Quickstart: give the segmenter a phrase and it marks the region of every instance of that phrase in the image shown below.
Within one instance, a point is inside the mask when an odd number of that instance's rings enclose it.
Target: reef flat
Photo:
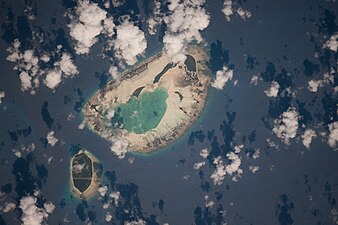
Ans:
[[[84,118],[87,125],[90,129],[111,142],[115,141],[117,137],[124,139],[128,144],[128,150],[139,152],[150,152],[164,146],[180,137],[187,129],[198,117],[203,110],[207,93],[207,88],[210,72],[207,65],[208,60],[208,54],[200,47],[195,45],[187,47],[186,60],[184,63],[173,63],[168,55],[163,51],[145,60],[134,67],[120,74],[120,79],[111,81],[102,89],[98,90],[90,100],[85,105],[83,109]]]

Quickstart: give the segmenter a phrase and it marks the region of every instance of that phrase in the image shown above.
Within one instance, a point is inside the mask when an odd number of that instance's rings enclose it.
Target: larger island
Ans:
[[[128,150],[138,152],[151,152],[172,142],[181,136],[187,129],[198,117],[203,110],[207,94],[207,86],[209,82],[210,72],[207,65],[208,61],[208,54],[200,47],[195,45],[187,47],[186,59],[184,63],[173,63],[170,59],[169,55],[162,51],[149,58],[132,68],[127,70],[121,74],[119,79],[110,81],[104,88],[97,91],[93,96],[85,105],[83,109],[84,118],[90,129],[109,141],[114,142],[117,137],[122,138],[128,143]]]

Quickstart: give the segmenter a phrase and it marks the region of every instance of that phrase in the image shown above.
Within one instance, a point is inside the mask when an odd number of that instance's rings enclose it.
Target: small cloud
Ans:
[[[269,97],[277,97],[279,91],[280,85],[276,82],[274,81],[273,80],[269,89],[263,92]]]
[[[47,87],[51,89],[55,89],[61,82],[61,75],[60,71],[55,70],[51,70],[53,71],[48,72],[45,79],[45,83]]]
[[[116,192],[111,192],[109,195],[109,197],[113,199],[114,201],[115,206],[117,207],[119,204],[119,202],[118,202],[120,198],[120,194],[121,195],[119,191],[114,191]]]
[[[337,150],[336,145],[337,147],[338,137],[338,122],[336,121],[337,122],[333,122],[328,125],[329,131],[328,143],[330,147],[335,148],[333,149]]]
[[[259,75],[253,75],[250,81],[250,84],[253,84],[255,87],[257,85],[259,80],[263,80],[262,79]]]
[[[200,154],[201,157],[205,159],[209,156],[209,152],[207,148],[205,148],[201,150],[199,154]]]
[[[236,12],[237,12],[237,14],[244,20],[248,20],[246,19],[251,18],[251,12],[247,10],[242,9],[244,8],[239,7]]]
[[[323,48],[328,48],[332,51],[337,52],[338,46],[338,33],[334,33],[336,34],[333,34],[330,38],[323,46]]]
[[[224,65],[223,68],[223,70],[218,70],[216,73],[216,78],[211,84],[211,86],[219,90],[223,90],[224,87],[226,83],[230,80],[232,80],[233,76],[233,70],[229,69],[228,67]]]
[[[205,162],[198,162],[194,164],[193,169],[198,170],[203,166],[205,165]]]
[[[0,206],[0,211],[4,213],[6,213],[15,209],[16,208],[16,204],[15,204],[11,202],[5,202],[4,205]]]
[[[253,173],[255,173],[259,170],[259,166],[249,166],[249,170]]]
[[[222,184],[226,174],[225,167],[222,160],[220,156],[219,156],[215,158],[213,162],[215,164],[216,168],[210,177],[213,181],[214,185],[220,185]]]
[[[287,111],[282,113],[282,115],[280,115],[279,119],[275,120],[275,127],[273,128],[273,132],[275,133],[277,137],[281,138],[282,140],[285,144],[289,144],[289,140],[296,137],[297,132],[298,128],[298,123],[299,115],[295,108],[294,107],[290,107]]]
[[[98,188],[98,191],[101,197],[104,197],[106,194],[108,190],[108,187],[106,186],[102,186]]]
[[[317,136],[314,130],[310,129],[306,129],[304,133],[301,137],[302,137],[302,142],[305,147],[309,149],[313,138],[317,137]]]
[[[111,221],[113,217],[112,216],[109,212],[106,212],[105,218],[106,222],[110,222]]]
[[[5,96],[5,92],[4,91],[0,91],[0,105],[2,102],[2,100]]]
[[[222,11],[224,15],[226,20],[229,22],[231,21],[231,16],[233,15],[232,0],[225,0],[223,4],[223,8]]]
[[[48,145],[49,143],[52,147],[55,146],[58,141],[58,139],[54,136],[55,132],[54,131],[50,131],[47,135],[46,140],[47,138]]]

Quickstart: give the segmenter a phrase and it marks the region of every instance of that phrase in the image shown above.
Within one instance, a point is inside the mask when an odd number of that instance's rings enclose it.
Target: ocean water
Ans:
[[[88,222],[95,224],[105,224],[105,213],[110,212],[113,216],[115,225],[138,218],[143,218],[149,224],[223,224],[333,224],[338,195],[337,153],[328,146],[324,137],[319,137],[312,142],[310,150],[303,147],[300,136],[305,127],[319,127],[317,131],[328,133],[327,124],[338,119],[335,110],[336,96],[332,91],[334,85],[324,87],[316,93],[309,93],[306,88],[308,79],[320,79],[329,67],[336,66],[337,54],[321,49],[321,42],[337,30],[337,9],[332,1],[284,1],[236,2],[252,12],[252,17],[245,22],[236,16],[227,24],[221,11],[222,1],[208,1],[205,8],[212,15],[210,26],[202,33],[210,50],[210,67],[214,73],[226,63],[234,70],[234,80],[238,80],[237,86],[231,82],[221,91],[210,88],[204,112],[179,140],[151,154],[140,154],[128,153],[125,159],[119,161],[110,150],[111,144],[86,128],[82,130],[77,127],[82,121],[81,108],[94,92],[110,79],[107,72],[111,64],[100,57],[100,50],[104,44],[100,42],[91,49],[91,54],[85,57],[75,56],[75,62],[80,72],[79,76],[66,80],[54,93],[42,86],[34,96],[21,91],[17,72],[12,69],[14,65],[6,60],[6,54],[0,54],[0,89],[6,91],[6,97],[0,107],[0,162],[1,176],[0,181],[1,203],[9,201],[19,204],[21,197],[34,194],[34,190],[42,190],[38,202],[51,201],[56,205],[55,212],[48,217],[47,224],[84,224]],[[71,1],[56,2],[36,1],[38,14],[36,24],[23,28],[23,24],[7,23],[9,17],[27,21],[22,9],[27,6],[22,2],[4,1],[0,16],[2,24],[0,48],[3,53],[14,38],[20,35],[24,40],[24,47],[30,45],[31,37],[26,30],[37,26],[50,31],[51,39],[46,48],[54,48],[59,44],[73,49],[66,25],[67,21],[63,15],[66,10],[75,6]],[[118,207],[111,203],[106,211],[102,206],[110,199],[97,195],[85,202],[75,198],[69,191],[69,165],[72,155],[68,150],[70,146],[78,144],[92,152],[103,164],[102,185],[107,185],[108,193],[120,190],[121,200]],[[233,146],[245,144],[240,154],[243,174],[236,183],[227,175],[222,185],[214,185],[210,177],[215,168],[212,157],[223,156],[233,150]],[[291,106],[296,106],[302,116],[297,137],[287,146],[272,133],[272,127],[280,112]],[[265,97],[264,91],[269,87],[271,80],[279,80],[282,92],[289,86],[296,91],[296,97],[288,98],[280,96],[274,99]],[[0,224],[20,224],[21,211],[18,209],[5,214],[0,213]],[[128,4],[126,8],[121,7],[114,9],[119,15],[133,11],[146,15],[145,4]],[[193,169],[194,163],[202,161],[198,151],[208,147],[210,154],[205,166],[198,170]],[[157,37],[149,36],[147,52],[155,52],[162,47]],[[53,129],[59,142],[54,148],[46,143],[46,134]],[[32,144],[36,147],[31,153],[24,152],[21,158],[16,157],[14,152]],[[250,85],[251,76],[261,73],[263,78],[257,86]],[[215,202],[214,207],[206,207],[205,195]],[[252,156],[255,149],[260,149],[260,157],[256,160]],[[260,166],[255,174],[249,170],[249,166]],[[278,147],[271,147],[266,140],[271,139]],[[53,17],[57,22],[51,24]],[[10,17],[10,11],[16,12]]]

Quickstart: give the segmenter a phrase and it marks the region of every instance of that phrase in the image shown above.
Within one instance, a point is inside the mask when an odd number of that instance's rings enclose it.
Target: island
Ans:
[[[203,110],[207,94],[207,88],[210,81],[210,71],[207,64],[209,60],[208,55],[202,47],[195,45],[188,47],[186,53],[186,59],[184,63],[176,63],[172,62],[168,54],[164,51],[158,53],[141,62],[137,65],[120,74],[119,79],[110,81],[107,84],[104,88],[98,90],[83,107],[83,113],[86,124],[90,129],[111,142],[115,141],[116,137],[123,138],[128,144],[128,150],[136,152],[148,153],[164,146],[178,139],[191,125],[199,116]]]
[[[102,172],[102,165],[95,156],[85,149],[81,149],[78,153],[71,158],[70,169],[70,179],[71,191],[78,197],[82,199],[87,199],[91,197],[96,194],[99,186]]]

